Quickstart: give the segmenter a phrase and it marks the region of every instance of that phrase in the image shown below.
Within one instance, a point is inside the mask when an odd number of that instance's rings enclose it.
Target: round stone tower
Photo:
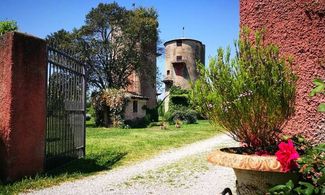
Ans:
[[[168,96],[170,88],[173,85],[181,87],[183,89],[190,89],[190,82],[195,81],[199,75],[196,68],[196,62],[199,61],[204,64],[205,62],[205,46],[202,42],[192,39],[182,38],[180,39],[176,39],[168,41],[164,43],[165,49],[165,74],[164,72],[165,77],[163,81],[165,84],[165,95]],[[168,111],[169,99],[167,96],[165,103],[165,111]]]

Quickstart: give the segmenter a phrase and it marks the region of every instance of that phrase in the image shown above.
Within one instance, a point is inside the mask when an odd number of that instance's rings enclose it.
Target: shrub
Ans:
[[[7,32],[15,31],[18,30],[18,27],[16,22],[14,21],[0,21],[0,36],[6,33]]]
[[[130,120],[126,120],[124,121],[124,125],[126,125],[130,127],[131,128],[143,128],[147,127],[150,122],[147,117],[142,117],[144,118],[137,118]]]
[[[178,105],[186,107],[189,107],[189,103],[188,96],[187,94],[183,94],[179,95],[171,95],[170,98],[170,107],[172,110],[174,105]]]
[[[177,95],[181,95],[190,93],[189,92],[189,90],[183,89],[181,87],[177,86],[172,86],[170,89],[170,94]]]
[[[170,90],[170,97],[169,108],[168,112],[165,113],[164,117],[168,123],[173,124],[177,121],[181,121],[187,124],[192,124],[197,122],[197,112],[190,108],[189,100],[188,98],[189,90],[183,89],[177,86],[172,86]]]
[[[159,117],[158,112],[158,108],[154,108],[152,109],[146,108],[146,116],[148,121],[151,122],[157,122]]]
[[[192,124],[197,122],[197,112],[186,107],[184,107],[178,106],[176,109],[176,105],[172,111],[168,111],[165,115],[165,117],[166,121],[170,124],[175,124],[176,120],[178,120],[182,121],[187,124]]]
[[[240,40],[236,42],[236,55],[231,60],[230,49],[226,51],[220,48],[216,58],[211,59],[207,69],[201,64],[198,65],[200,76],[193,86],[190,96],[191,102],[199,113],[204,113],[213,123],[222,125],[225,130],[236,140],[244,143],[248,146],[253,147],[257,150],[265,148],[276,143],[276,134],[281,131],[282,123],[293,113],[294,107],[296,78],[290,69],[291,60],[280,57],[278,47],[272,44],[264,44],[263,33],[258,31],[255,36],[255,41],[250,41],[250,32],[245,28],[241,33]]]
[[[125,91],[121,89],[106,89],[99,92],[94,92],[92,95],[92,101],[96,116],[96,121],[95,121],[97,126],[108,126],[111,124],[116,127],[120,126],[122,122],[124,112],[127,101],[125,97]]]

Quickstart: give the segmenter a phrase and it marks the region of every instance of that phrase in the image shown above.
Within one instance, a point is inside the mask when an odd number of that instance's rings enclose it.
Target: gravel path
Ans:
[[[67,182],[60,185],[38,191],[31,192],[30,194],[120,194],[193,194],[220,194],[224,188],[228,187],[234,191],[235,185],[235,177],[231,168],[220,167],[209,164],[206,159],[207,154],[213,149],[228,146],[233,146],[237,144],[232,139],[225,135],[220,135],[209,139],[198,142],[179,148],[165,152],[153,158],[131,166],[119,168],[112,171],[105,172],[79,180],[71,182]]]

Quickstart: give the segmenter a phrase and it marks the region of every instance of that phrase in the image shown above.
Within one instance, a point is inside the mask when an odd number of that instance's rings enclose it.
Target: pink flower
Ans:
[[[278,145],[279,149],[275,154],[277,157],[277,159],[280,163],[282,167],[282,171],[287,172],[294,168],[296,168],[298,165],[296,161],[299,157],[299,155],[295,148],[293,142],[289,138],[288,143],[282,142]]]

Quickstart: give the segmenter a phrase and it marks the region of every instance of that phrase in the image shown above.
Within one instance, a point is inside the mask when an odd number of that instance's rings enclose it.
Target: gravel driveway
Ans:
[[[105,172],[79,180],[71,182],[67,182],[60,185],[38,191],[31,192],[30,194],[95,194],[156,194],[191,194],[210,195],[220,194],[224,188],[229,187],[234,193],[235,185],[235,178],[234,173],[231,168],[220,167],[209,164],[206,159],[207,154],[212,150],[217,148],[229,146],[235,146],[236,144],[231,138],[225,135],[220,135],[209,139],[198,142],[179,148],[165,152],[153,158],[131,166],[118,168],[112,171]]]

